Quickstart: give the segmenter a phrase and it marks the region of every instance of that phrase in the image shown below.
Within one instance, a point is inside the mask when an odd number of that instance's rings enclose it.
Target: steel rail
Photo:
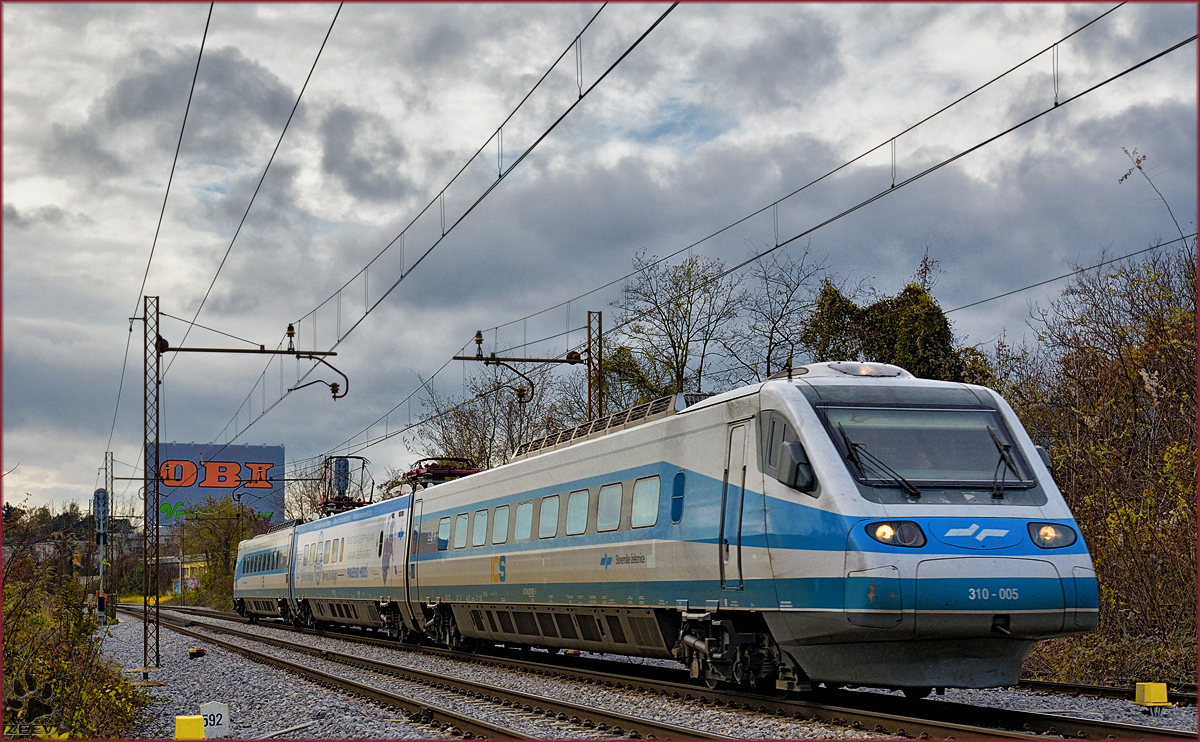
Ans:
[[[508,652],[495,655],[469,654],[436,647],[416,646],[360,634],[299,628],[280,623],[280,628],[372,645],[416,651],[506,667],[519,667],[535,673],[548,673],[584,682],[760,711],[772,715],[819,720],[857,728],[904,736],[1013,739],[1049,734],[1088,739],[1196,739],[1195,732],[1105,721],[1055,714],[1024,711],[935,700],[920,700],[863,691],[822,691],[809,700],[786,699],[722,689],[713,690],[685,681],[687,671],[587,658],[565,657],[553,654],[534,660],[514,657]],[[245,622],[235,614],[202,609],[207,616]],[[642,677],[630,677],[629,671],[643,673]]]
[[[506,668],[516,668],[542,675],[554,675],[591,685],[616,688],[770,714],[774,716],[826,722],[834,725],[904,737],[978,739],[1035,739],[1038,735],[1025,732],[1000,731],[969,724],[942,722],[916,718],[906,714],[882,713],[812,702],[770,699],[755,695],[713,691],[688,684],[653,678],[632,678],[625,675],[515,658],[463,653],[439,648],[413,646],[386,639],[284,626],[286,630],[337,638],[370,645],[415,651]],[[679,676],[672,671],[637,665],[624,665],[625,668],[637,668],[670,678]],[[217,612],[202,609],[189,612],[243,622],[248,621],[233,614],[213,615]],[[695,730],[676,728],[688,737],[697,737]],[[278,639],[249,635],[258,640],[286,643]],[[574,659],[551,655],[547,657],[568,661]],[[355,662],[366,662],[362,658],[351,656]],[[307,648],[313,655],[324,651]],[[610,666],[624,663],[601,662]],[[386,665],[392,672],[401,669]],[[491,693],[498,689],[486,686]],[[221,627],[221,631],[237,631]]]
[[[1041,680],[1021,680],[1018,685],[1023,688],[1067,695],[1122,699],[1134,699],[1136,694],[1136,688],[1127,686],[1104,686]],[[1172,704],[1197,706],[1197,693],[1195,684],[1168,684],[1167,700]]]
[[[179,619],[168,619],[163,622],[168,629],[203,641],[209,642],[264,663],[295,673],[321,684],[334,687],[404,710],[412,723],[436,725],[452,734],[457,730],[465,738],[507,739],[522,740],[535,738],[521,732],[466,716],[430,703],[415,700],[375,687],[273,656],[187,628],[198,624],[188,621],[184,624],[178,623]]]
[[[449,678],[441,674],[396,665],[356,655],[327,650],[229,627],[207,624],[193,624],[197,627],[279,647],[299,653],[396,677],[440,690],[450,691],[487,702],[615,735],[664,739],[698,739],[729,740],[737,737],[702,731],[652,719],[630,716],[592,706],[501,688],[493,685],[455,678]],[[391,649],[404,648],[399,643],[390,642]],[[330,638],[342,638],[339,634]]]

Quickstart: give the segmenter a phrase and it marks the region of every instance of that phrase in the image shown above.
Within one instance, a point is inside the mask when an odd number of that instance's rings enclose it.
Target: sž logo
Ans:
[[[505,582],[506,578],[506,556],[496,556],[491,558],[490,563],[490,581],[494,583],[501,582]]]

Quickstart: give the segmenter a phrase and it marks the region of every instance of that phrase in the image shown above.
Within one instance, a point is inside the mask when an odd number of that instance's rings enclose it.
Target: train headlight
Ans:
[[[1076,542],[1077,536],[1074,530],[1069,527],[1060,524],[1031,522],[1027,525],[1031,538],[1036,545],[1042,548],[1060,548],[1072,545]]]
[[[873,539],[888,545],[908,547],[914,548],[924,546],[926,542],[925,534],[916,523],[908,521],[889,521],[867,525],[867,532]]]

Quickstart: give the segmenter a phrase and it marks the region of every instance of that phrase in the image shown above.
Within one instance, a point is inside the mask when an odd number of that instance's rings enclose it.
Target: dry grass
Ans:
[[[1068,682],[1105,685],[1124,685],[1139,682],[1165,682],[1171,685],[1197,682],[1197,636],[1181,632],[1169,637],[1121,637],[1103,633],[1091,633],[1039,642],[1024,663],[1021,677]]]

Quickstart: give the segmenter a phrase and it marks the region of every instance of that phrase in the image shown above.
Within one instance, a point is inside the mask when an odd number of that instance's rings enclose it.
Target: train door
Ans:
[[[421,550],[422,535],[421,530],[421,520],[423,509],[423,500],[415,500],[412,506],[408,530],[409,536],[407,552],[407,568],[405,572],[405,590],[407,609],[411,624],[414,629],[422,629],[423,615],[419,602],[419,566],[418,557]]]
[[[746,474],[745,451],[747,435],[747,423],[743,421],[729,426],[727,430],[727,451],[722,490],[722,505],[719,530],[719,565],[722,589],[739,590],[743,589],[741,544],[743,503],[745,494]]]

